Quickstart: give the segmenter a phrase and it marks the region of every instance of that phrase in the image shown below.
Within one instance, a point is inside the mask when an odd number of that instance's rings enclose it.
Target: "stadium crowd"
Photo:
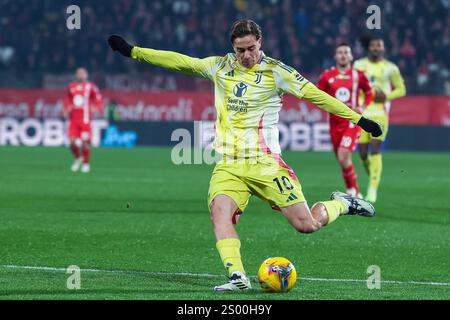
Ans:
[[[25,86],[43,86],[44,75],[69,74],[80,64],[98,75],[127,74],[128,79],[148,77],[150,71],[138,64],[118,58],[107,46],[106,39],[110,33],[119,33],[138,45],[177,51],[190,55],[200,57],[223,54],[231,50],[228,35],[229,27],[234,20],[245,17],[252,18],[263,27],[263,48],[265,53],[294,67],[314,81],[323,69],[333,64],[332,54],[335,44],[345,41],[351,43],[356,59],[364,54],[364,49],[359,42],[360,36],[377,34],[384,38],[386,45],[386,56],[398,64],[407,82],[408,93],[443,94],[446,90],[445,83],[450,81],[450,0],[389,0],[369,2],[362,0],[317,0],[313,1],[277,0],[151,0],[77,1],[82,13],[80,30],[68,30],[66,26],[66,9],[72,1],[34,0],[1,0],[0,21],[0,63],[1,87],[13,83]],[[381,10],[381,30],[368,30],[365,24],[369,15],[366,11],[369,4],[378,4]],[[171,85],[171,89],[185,89],[181,81]],[[152,69],[151,73],[171,77],[165,71]],[[101,87],[109,87],[108,82],[102,79]]]

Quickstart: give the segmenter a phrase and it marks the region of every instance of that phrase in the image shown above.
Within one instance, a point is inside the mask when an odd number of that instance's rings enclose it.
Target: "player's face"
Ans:
[[[383,57],[385,52],[384,41],[380,39],[375,39],[377,40],[372,40],[369,45],[369,56],[374,59],[379,59]]]
[[[338,66],[343,67],[349,66],[353,60],[352,52],[351,51],[350,47],[346,46],[341,46],[336,49],[335,55],[335,59]]]
[[[238,62],[243,66],[247,68],[252,68],[258,61],[260,56],[261,40],[260,38],[258,41],[254,35],[249,35],[242,37],[234,39],[233,48],[235,52]]]
[[[76,72],[75,77],[78,82],[83,82],[87,81],[88,77],[88,73],[87,70],[83,68],[80,68],[76,70]]]

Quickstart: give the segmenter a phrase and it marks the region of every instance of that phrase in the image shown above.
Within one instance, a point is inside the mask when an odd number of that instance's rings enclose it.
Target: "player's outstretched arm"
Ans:
[[[311,83],[305,85],[304,91],[303,98],[315,104],[320,108],[328,112],[338,116],[349,120],[356,124],[366,131],[370,133],[375,137],[381,136],[382,132],[380,125],[376,122],[362,116],[346,106],[345,104],[331,96],[325,92],[319,89]]]
[[[320,108],[328,112],[351,121],[359,126],[366,131],[370,133],[375,137],[381,136],[382,132],[380,125],[372,120],[368,119],[357,113],[338,100],[332,97],[325,92],[321,90],[302,76],[292,68],[280,63],[279,62],[273,70],[276,86],[283,91],[291,94],[301,99],[305,99],[315,104]]]
[[[126,57],[129,57],[136,60],[147,63],[176,72],[197,76],[213,80],[214,71],[220,57],[210,57],[203,59],[194,58],[173,51],[157,50],[146,48],[142,48],[130,45],[128,42],[118,35],[113,35],[108,38],[108,43],[112,50],[117,51]]]

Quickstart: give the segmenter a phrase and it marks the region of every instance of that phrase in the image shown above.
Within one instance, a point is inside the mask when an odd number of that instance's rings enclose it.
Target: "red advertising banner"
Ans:
[[[117,120],[128,121],[175,121],[214,120],[215,114],[213,94],[208,92],[154,92],[136,91],[132,92],[114,91],[103,91],[105,112],[113,112]],[[0,89],[0,118],[60,118],[66,93],[65,90],[13,89]],[[409,125],[421,125],[450,126],[450,96],[408,96],[392,102],[390,117],[390,124]],[[280,121],[287,122],[299,122],[314,123],[327,121],[327,114],[309,102],[287,95],[283,98],[283,107],[280,113]]]

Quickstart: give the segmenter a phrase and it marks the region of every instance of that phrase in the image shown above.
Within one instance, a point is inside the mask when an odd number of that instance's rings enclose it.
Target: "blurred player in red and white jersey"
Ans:
[[[64,116],[69,118],[68,134],[70,142],[70,147],[75,159],[71,167],[72,172],[78,171],[81,167],[81,171],[85,173],[90,171],[90,153],[91,131],[91,121],[94,113],[100,113],[102,106],[102,97],[97,86],[88,81],[88,73],[86,69],[82,68],[77,68],[75,75],[76,81],[69,84],[67,94],[64,105]]]
[[[353,58],[350,46],[343,42],[336,47],[334,57],[336,62],[336,66],[330,68],[322,73],[318,82],[318,88],[326,92],[339,100],[355,111],[361,113],[363,109],[371,103],[373,99],[372,89],[369,81],[363,72],[352,67]],[[348,120],[330,114],[329,120],[330,126],[330,134],[334,152],[340,165],[348,194],[352,196],[362,197],[357,182],[357,175],[352,162],[352,155],[357,145],[361,131],[360,127],[355,125]],[[359,107],[359,94],[361,89],[365,94],[365,99],[363,105]]]

